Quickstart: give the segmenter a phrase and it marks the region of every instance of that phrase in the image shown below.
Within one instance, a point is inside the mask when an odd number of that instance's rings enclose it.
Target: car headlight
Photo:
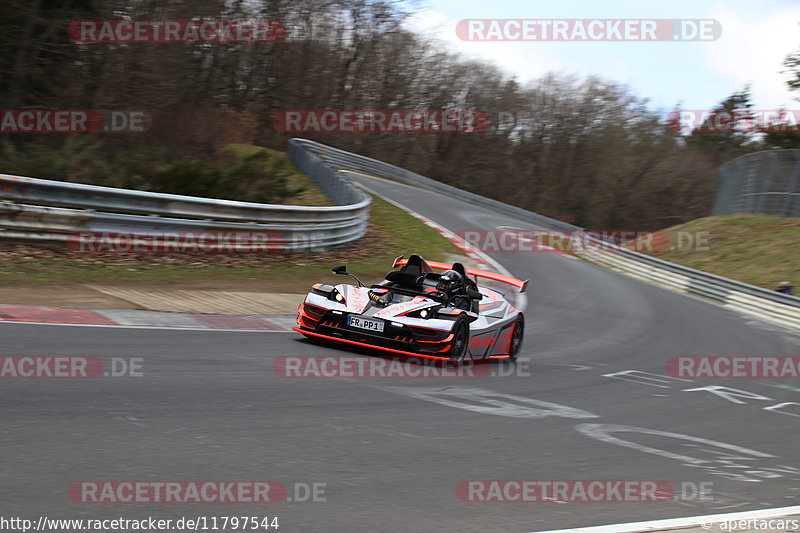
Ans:
[[[427,319],[436,318],[437,314],[437,307],[428,307],[423,309],[410,312],[406,314],[406,316],[416,318]]]
[[[330,299],[339,303],[345,303],[345,299],[343,295],[336,289],[334,288],[330,293],[329,297]]]

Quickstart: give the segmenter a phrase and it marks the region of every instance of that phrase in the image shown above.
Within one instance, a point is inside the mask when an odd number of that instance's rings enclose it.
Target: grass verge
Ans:
[[[663,230],[670,237],[669,241],[672,245],[661,251],[654,251],[650,255],[682,265],[769,289],[774,289],[780,281],[790,281],[796,286],[800,285],[800,267],[797,262],[800,257],[800,219],[746,214],[737,214],[702,218]],[[681,242],[686,249],[681,249]]]
[[[258,154],[266,155],[265,166],[268,172],[272,173],[279,172],[286,182],[287,189],[291,191],[291,195],[279,203],[288,205],[327,206],[332,205],[330,200],[310,177],[297,170],[291,162],[286,153],[258,146],[242,144],[229,144],[224,149],[241,158],[246,158]]]

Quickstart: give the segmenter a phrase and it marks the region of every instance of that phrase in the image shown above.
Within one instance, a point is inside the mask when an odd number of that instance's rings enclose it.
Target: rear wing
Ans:
[[[479,269],[469,268],[465,268],[468,275],[497,281],[511,285],[518,288],[520,293],[525,292],[529,280],[520,280],[509,276],[494,272]],[[448,270],[452,269],[452,264],[430,261],[425,260],[425,263],[434,269],[441,270]],[[406,265],[409,261],[401,256],[395,259],[393,264],[393,268]]]

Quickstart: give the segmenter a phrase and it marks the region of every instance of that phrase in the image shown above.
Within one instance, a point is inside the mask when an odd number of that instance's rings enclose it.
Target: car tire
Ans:
[[[454,325],[452,330],[453,336],[451,347],[448,353],[451,361],[462,361],[466,356],[468,350],[469,340],[469,326],[465,319],[459,318]]]
[[[516,361],[522,346],[524,339],[524,333],[525,323],[523,315],[519,314],[514,324],[514,328],[512,334],[511,344],[509,352],[509,359],[512,361]]]

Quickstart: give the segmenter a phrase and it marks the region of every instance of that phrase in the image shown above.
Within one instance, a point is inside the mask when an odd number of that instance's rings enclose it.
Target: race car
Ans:
[[[460,361],[466,359],[516,359],[522,346],[525,324],[523,314],[512,306],[500,291],[477,284],[477,279],[482,278],[510,286],[521,293],[525,291],[528,282],[494,272],[464,267],[461,263],[450,264],[428,261],[415,254],[406,259],[401,256],[394,260],[393,268],[380,283],[367,287],[343,265],[331,269],[335,274],[352,276],[358,284],[315,284],[298,309],[297,325],[294,330],[313,340],[324,340],[373,348],[397,354],[447,361]]]

